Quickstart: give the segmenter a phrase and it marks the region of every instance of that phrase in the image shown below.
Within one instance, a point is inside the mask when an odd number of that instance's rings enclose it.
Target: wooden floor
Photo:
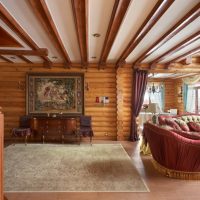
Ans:
[[[108,193],[99,192],[85,193],[87,192],[78,193],[74,192],[58,193],[10,193],[5,194],[8,200],[131,200],[135,199],[142,200],[167,200],[165,199],[174,200],[200,200],[200,181],[189,181],[173,179],[168,178],[161,175],[154,169],[151,160],[151,156],[143,156],[139,154],[139,142],[121,142],[127,152],[133,160],[134,164],[138,170],[138,171],[145,181],[151,192],[141,193],[143,192],[133,193],[116,193],[106,192]],[[101,143],[107,143],[102,141],[101,141]]]

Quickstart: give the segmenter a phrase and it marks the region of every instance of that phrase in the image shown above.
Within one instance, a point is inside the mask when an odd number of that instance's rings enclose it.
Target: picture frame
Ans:
[[[26,115],[43,116],[54,116],[52,117],[61,116],[79,116],[84,114],[84,74],[82,73],[28,73],[26,77]]]

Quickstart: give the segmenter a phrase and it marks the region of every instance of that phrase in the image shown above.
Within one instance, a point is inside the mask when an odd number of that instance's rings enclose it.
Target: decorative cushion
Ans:
[[[166,124],[170,126],[175,129],[180,130],[182,130],[179,125],[175,122],[175,119],[171,118],[166,118],[165,120]]]
[[[183,131],[190,131],[190,130],[186,122],[179,118],[176,118],[175,121],[180,127]]]
[[[173,127],[172,127],[168,125],[160,125],[161,128],[168,130],[173,130]]]
[[[158,118],[159,125],[166,125],[166,123],[165,119],[167,118],[171,118],[171,116],[163,115],[159,115]]]
[[[175,129],[172,131],[186,138],[196,140],[200,140],[200,134],[197,132],[193,132],[189,131],[191,132],[182,131]]]
[[[200,132],[200,124],[195,122],[189,122],[188,125],[191,131],[193,131]]]

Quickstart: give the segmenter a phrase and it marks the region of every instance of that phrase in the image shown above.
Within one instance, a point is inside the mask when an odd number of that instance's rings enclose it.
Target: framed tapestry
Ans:
[[[27,73],[26,88],[26,108],[27,114],[32,115],[55,115],[59,114],[72,116],[73,115],[79,115],[84,114],[84,75],[81,73],[65,73],[61,74],[49,73]]]

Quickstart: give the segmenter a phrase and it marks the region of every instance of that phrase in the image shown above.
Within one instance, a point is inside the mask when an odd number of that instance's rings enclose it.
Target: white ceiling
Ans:
[[[89,62],[98,62],[99,59],[101,55],[101,50],[102,50],[106,34],[107,29],[109,24],[109,20],[111,16],[112,11],[114,4],[115,1],[113,0],[89,0],[89,24],[88,22],[89,28],[88,38],[89,44],[89,59],[88,57]],[[96,33],[100,33],[102,35],[99,38],[91,36]],[[92,58],[92,57],[96,57],[97,58]]]
[[[71,7],[71,1],[69,0],[46,0],[47,5],[52,17],[60,36],[64,45],[67,50],[69,56],[72,62],[80,62],[81,60],[79,49],[78,41],[77,40],[75,26],[73,17],[73,13]]]
[[[175,1],[172,5],[168,10],[160,19],[150,31],[136,48],[128,57],[126,61],[129,63],[134,62],[137,57],[139,56],[148,48],[159,38],[179,21],[183,16],[183,14],[187,13],[190,10],[200,1],[198,0],[191,0],[187,1],[183,0],[175,0]],[[178,38],[177,42],[178,44],[181,40],[181,38]],[[173,39],[175,38],[172,38],[172,42],[173,44],[176,40]],[[160,51],[160,49],[159,49],[156,51]]]
[[[133,0],[129,8],[126,16],[122,24],[114,43],[110,53],[108,57],[108,62],[116,62],[120,55],[126,47],[130,41],[144,21],[150,12],[157,2],[159,0],[150,0],[152,1],[146,0]]]
[[[38,17],[35,13],[28,0],[0,0],[0,1],[10,14],[39,47],[40,48],[47,48],[49,52],[48,58],[53,62],[58,63],[62,63],[64,60],[60,51],[56,48],[55,44],[52,40],[51,36],[47,33]],[[88,63],[98,63],[100,58],[112,12],[115,0],[88,0]],[[107,58],[107,62],[115,64],[126,47],[158,1],[159,0],[132,0],[129,6]],[[81,63],[81,59],[73,13],[71,0],[45,0],[49,11],[60,37],[72,63]],[[132,63],[164,34],[172,27],[188,12],[196,5],[200,2],[200,0],[175,0],[174,2],[137,46],[126,59],[127,63]],[[200,17],[185,28],[148,57],[142,62],[146,63],[150,62],[193,34],[200,30]],[[31,49],[28,45],[0,19],[0,26],[2,27],[20,43],[24,47],[0,47],[0,49]],[[167,62],[200,45],[200,39],[189,46],[175,53],[161,62]],[[37,63],[44,62],[39,56],[25,56],[31,61]],[[20,63],[24,63],[24,61],[17,57],[12,62]],[[93,37],[94,32],[102,35],[99,38]],[[4,56],[10,59],[11,55]],[[2,58],[0,62],[5,62]],[[56,59],[52,57],[58,57]]]
[[[183,29],[183,30],[173,37],[173,39],[172,39],[167,42],[160,48],[159,47],[159,51],[156,51],[151,55],[144,60],[144,62],[150,62],[154,59],[161,55],[176,45],[181,41],[185,40],[186,39],[191,35],[200,30],[200,17],[195,20],[189,25]],[[169,57],[170,59],[172,58],[170,57]]]

